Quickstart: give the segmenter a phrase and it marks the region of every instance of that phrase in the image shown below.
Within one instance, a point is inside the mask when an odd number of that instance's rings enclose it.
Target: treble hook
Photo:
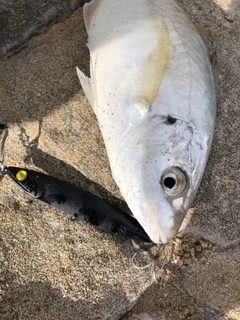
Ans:
[[[166,263],[167,259],[165,257],[163,263],[160,269],[156,270],[157,269],[157,265],[160,258],[161,257],[164,250],[166,246],[164,243],[164,245],[160,245],[160,247],[158,253],[154,255],[153,260],[152,258],[151,262],[144,266],[138,266],[134,263],[134,259],[137,253],[137,252],[133,255],[132,260],[133,267],[139,270],[142,270],[153,267],[152,270],[153,274],[153,278],[156,283],[158,283],[157,277],[157,273],[159,273],[164,267]]]
[[[2,175],[2,176],[6,174],[6,170],[4,164],[4,147],[5,143],[8,133],[8,127],[4,124],[0,124],[0,175]]]

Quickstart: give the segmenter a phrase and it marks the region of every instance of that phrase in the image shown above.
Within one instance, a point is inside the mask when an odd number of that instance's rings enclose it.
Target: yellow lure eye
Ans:
[[[28,176],[27,171],[23,170],[19,170],[16,174],[16,179],[21,182],[22,181],[26,180],[27,176]]]

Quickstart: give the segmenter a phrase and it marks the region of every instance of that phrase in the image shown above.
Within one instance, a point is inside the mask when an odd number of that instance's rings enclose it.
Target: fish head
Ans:
[[[133,126],[126,136],[119,153],[115,173],[115,179],[118,183],[121,192],[133,214],[145,230],[153,242],[158,243],[166,243],[176,235],[197,190],[203,170],[202,152],[203,148],[194,125],[183,120],[170,117],[160,116],[156,116],[149,119],[136,126]]]

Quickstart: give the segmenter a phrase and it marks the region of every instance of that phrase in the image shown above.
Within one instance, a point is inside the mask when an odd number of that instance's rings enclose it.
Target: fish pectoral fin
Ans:
[[[159,89],[165,70],[168,65],[169,43],[169,37],[167,27],[165,21],[163,21],[159,39],[155,48],[151,50],[139,70],[137,74],[137,78],[133,88],[133,94],[132,92],[133,99],[142,99],[146,101],[151,105],[155,98]]]
[[[81,85],[86,96],[89,102],[93,109],[94,109],[94,96],[92,88],[92,82],[90,78],[86,77],[82,71],[77,67],[76,68],[76,69]]]
[[[100,0],[92,0],[91,2],[87,3],[84,4],[83,11],[83,16],[85,25],[87,32],[89,32],[91,25],[92,20],[96,10],[99,4]]]

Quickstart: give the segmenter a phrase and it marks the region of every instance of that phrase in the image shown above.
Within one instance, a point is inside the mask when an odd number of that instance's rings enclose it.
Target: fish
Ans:
[[[216,113],[216,97],[213,73],[206,46],[201,37],[183,9],[173,0],[93,0],[83,6],[83,15],[88,38],[87,44],[90,54],[90,78],[77,68],[79,79],[87,98],[95,113],[105,144],[110,164],[112,175],[133,215],[138,221],[153,242],[159,244],[165,244],[175,237],[186,214],[192,203],[200,184],[210,152],[213,137]]]

